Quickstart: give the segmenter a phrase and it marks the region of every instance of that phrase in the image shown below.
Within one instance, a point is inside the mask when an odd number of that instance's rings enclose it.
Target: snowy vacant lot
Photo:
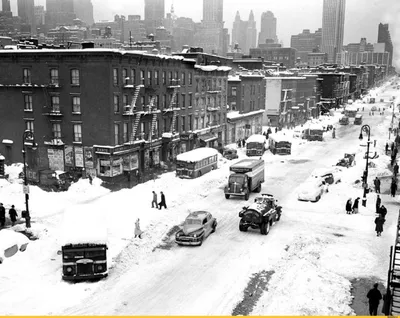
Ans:
[[[323,121],[336,127],[336,138],[332,139],[331,132],[324,133],[324,142],[310,142],[294,139],[291,156],[274,156],[268,150],[263,156],[266,168],[262,193],[273,193],[283,208],[282,220],[272,227],[267,237],[256,231],[240,232],[238,227],[240,210],[258,195],[253,193],[248,202],[238,198],[225,199],[223,190],[228,178],[230,165],[245,157],[243,149],[239,149],[239,159],[230,161],[220,158],[219,168],[195,180],[184,180],[176,178],[174,173],[165,174],[161,178],[138,186],[133,189],[111,193],[102,187],[97,178],[91,186],[87,180],[81,180],[66,193],[46,193],[35,187],[31,187],[32,229],[40,239],[29,243],[27,250],[5,260],[0,267],[0,294],[2,298],[1,312],[5,315],[44,315],[48,314],[85,315],[230,315],[234,314],[273,315],[352,315],[351,280],[355,278],[376,277],[385,284],[389,260],[389,247],[394,243],[398,214],[398,199],[390,197],[386,178],[391,178],[390,157],[384,154],[392,115],[386,103],[374,104],[379,108],[386,107],[385,115],[368,116],[372,105],[359,103],[360,112],[364,117],[364,124],[371,125],[371,140],[377,140],[376,147],[372,146],[371,151],[379,153],[379,158],[372,160],[376,167],[369,169],[369,184],[377,176],[382,178],[382,203],[389,209],[382,237],[377,237],[374,228],[376,194],[369,193],[367,207],[360,207],[360,214],[346,215],[345,208],[346,199],[362,197],[361,185],[356,183],[365,168],[366,136],[362,142],[358,139],[361,126],[353,125],[352,120],[348,126],[339,126],[340,111]],[[98,213],[98,218],[108,229],[109,277],[99,282],[72,284],[61,281],[61,248],[64,211],[73,206],[83,204]],[[340,183],[329,186],[329,191],[316,203],[297,201],[297,194],[302,184],[316,169],[333,167],[345,153],[356,153],[356,166],[342,170]],[[173,243],[172,229],[183,222],[188,213],[197,210],[208,210],[218,221],[217,231],[208,238],[202,246],[193,248],[179,247]],[[0,180],[0,198],[7,208],[13,204],[21,211],[24,203],[21,183]],[[165,192],[168,210],[151,209],[152,190]],[[372,93],[387,101],[399,91],[382,88]],[[142,240],[133,238],[136,218],[141,219],[141,227],[145,232]],[[8,167],[9,172],[16,177],[19,167]],[[285,131],[289,136],[294,131]]]

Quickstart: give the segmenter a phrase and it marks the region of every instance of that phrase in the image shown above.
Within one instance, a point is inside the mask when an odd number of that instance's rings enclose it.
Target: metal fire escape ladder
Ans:
[[[390,285],[392,288],[391,310],[391,315],[396,316],[400,316],[400,232],[400,215],[399,217],[397,227],[396,239],[394,248],[394,252],[392,260],[392,267],[390,281]]]
[[[153,114],[151,126],[149,137],[149,140],[152,141],[155,128],[157,120],[157,112],[153,112],[154,104],[156,98],[157,97],[153,96],[150,101],[149,106],[149,111],[150,115],[151,113]]]
[[[143,86],[144,85],[139,85],[137,86],[136,86],[134,94],[132,99],[131,106],[128,112],[130,115],[134,115],[134,110],[136,106],[136,104],[140,91],[140,90]],[[134,122],[131,133],[130,142],[134,142],[136,137],[136,133],[139,126],[140,121],[142,113],[136,113],[135,121]]]
[[[137,85],[139,86],[136,86],[134,94],[132,100],[130,110],[129,109],[130,114],[133,114],[133,112],[136,106],[136,104],[140,91],[141,88],[145,86],[141,85]]]
[[[173,111],[173,115],[172,119],[170,132],[173,134],[175,132],[175,128],[178,111],[174,106],[176,102],[177,95],[180,88],[180,86],[176,87],[175,86],[171,101],[170,106],[170,107]]]

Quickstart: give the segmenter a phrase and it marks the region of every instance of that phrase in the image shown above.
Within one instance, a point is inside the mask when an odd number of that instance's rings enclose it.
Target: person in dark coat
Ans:
[[[381,204],[381,199],[379,195],[377,195],[376,206],[376,213],[379,213]]]
[[[367,297],[369,302],[369,311],[371,316],[377,316],[377,313],[380,301],[382,299],[382,295],[378,288],[378,283],[375,283],[372,289],[367,293]]]
[[[398,152],[397,146],[394,150],[394,157],[396,160]]]
[[[275,133],[279,132],[278,131],[278,127],[275,128]]]
[[[358,197],[354,202],[352,209],[353,209],[353,213],[356,214],[359,212],[359,204],[360,198]]]
[[[16,221],[17,221],[18,214],[17,213],[15,209],[15,207],[13,204],[10,210],[9,208],[9,213],[10,219],[12,223],[12,226],[14,226]]]
[[[159,209],[160,211],[163,206],[166,210],[167,208],[167,207],[164,193],[161,190],[161,200],[159,204]]]
[[[376,193],[379,193],[380,195],[380,188],[381,182],[379,178],[377,176],[374,180],[374,184]]]
[[[386,143],[385,149],[385,153],[387,156],[388,153],[389,147],[388,143]]]
[[[393,154],[394,150],[394,141],[391,145],[391,151]]]
[[[267,131],[268,134],[271,134],[272,132],[271,128],[269,127]]]
[[[392,182],[391,185],[391,196],[394,197],[395,197],[397,189],[397,184],[396,182]]]
[[[347,214],[351,214],[352,212],[352,200],[351,198],[347,201],[346,206],[346,212]]]
[[[381,234],[383,231],[383,224],[385,223],[385,219],[380,213],[378,217],[376,217],[375,222],[376,225],[375,230],[377,232],[377,236],[381,236]]]
[[[157,194],[155,191],[152,191],[153,195],[152,206],[152,208],[156,207],[156,209],[158,205]]]
[[[387,214],[387,210],[385,206],[383,205],[380,207],[379,214],[383,216],[383,218],[385,218]]]
[[[399,166],[397,162],[396,163],[394,167],[394,171],[393,169],[395,177],[397,177],[397,175],[399,172]]]
[[[241,148],[241,140],[240,138],[237,142],[238,149],[239,148]]]
[[[4,227],[5,225],[6,215],[6,211],[2,203],[0,203],[0,227]]]
[[[242,141],[242,147],[244,148],[246,145],[246,141],[244,138]]]

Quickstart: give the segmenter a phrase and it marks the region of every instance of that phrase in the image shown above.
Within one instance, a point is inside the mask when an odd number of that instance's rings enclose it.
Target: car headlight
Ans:
[[[69,274],[70,273],[73,271],[72,267],[67,267],[66,270]]]
[[[194,238],[197,238],[197,234],[194,234]]]

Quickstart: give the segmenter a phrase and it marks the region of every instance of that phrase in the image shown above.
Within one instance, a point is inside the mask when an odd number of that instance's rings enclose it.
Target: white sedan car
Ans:
[[[322,178],[328,185],[335,184],[341,182],[341,177],[342,169],[338,167],[332,167],[330,168],[324,168],[316,169],[312,172],[311,176],[317,178]]]
[[[302,201],[306,201],[317,202],[321,199],[322,195],[326,192],[328,192],[328,186],[326,182],[321,178],[312,177],[302,184],[300,190],[298,194],[298,200]]]
[[[12,230],[6,229],[0,230],[0,264],[5,260],[3,259],[9,258],[15,255],[19,251],[25,251],[30,240],[22,233],[18,233]]]

